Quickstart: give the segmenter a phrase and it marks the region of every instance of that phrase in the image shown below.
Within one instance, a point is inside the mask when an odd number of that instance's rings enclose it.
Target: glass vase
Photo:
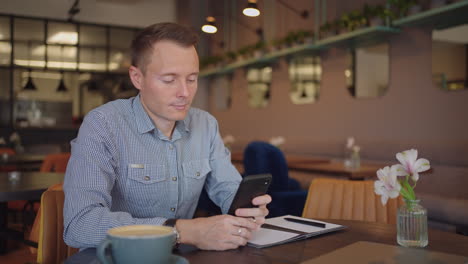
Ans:
[[[352,169],[356,170],[360,168],[360,155],[359,151],[353,151],[350,158],[350,165],[351,169]]]
[[[397,217],[397,241],[399,245],[406,247],[424,247],[428,245],[427,211],[426,209],[419,204],[420,200],[406,200],[405,198],[405,203],[398,208]]]

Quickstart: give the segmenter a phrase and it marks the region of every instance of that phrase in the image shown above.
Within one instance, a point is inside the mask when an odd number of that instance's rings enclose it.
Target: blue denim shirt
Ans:
[[[206,112],[192,107],[184,121],[177,121],[171,140],[157,129],[141,104],[139,96],[132,98],[110,102],[91,111],[85,118],[76,139],[71,142],[72,154],[67,167],[64,184],[65,199],[64,210],[64,239],[67,244],[76,248],[96,247],[104,238],[108,229],[118,226],[134,224],[151,224],[160,225],[168,218],[192,218],[201,192],[204,186],[213,201],[226,213],[241,180],[241,176],[232,164],[230,158],[230,152],[225,148],[219,133],[217,120]]]

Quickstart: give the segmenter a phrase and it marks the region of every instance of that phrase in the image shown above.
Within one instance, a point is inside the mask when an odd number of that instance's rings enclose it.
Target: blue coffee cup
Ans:
[[[106,239],[102,241],[97,250],[97,255],[100,261],[105,264],[109,264],[113,263],[118,264],[143,264],[170,263],[172,249],[176,237],[171,227],[150,225],[130,225],[113,228],[108,230]]]

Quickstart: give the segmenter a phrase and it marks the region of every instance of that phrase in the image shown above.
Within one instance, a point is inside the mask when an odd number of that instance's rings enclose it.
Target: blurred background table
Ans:
[[[14,155],[2,155],[0,158],[0,171],[2,171],[1,169],[6,167],[11,168],[13,165],[15,168],[15,170],[22,171],[39,171],[39,169],[46,156],[47,155],[41,154],[16,154]]]
[[[324,163],[308,163],[304,162],[296,163],[289,164],[289,168],[294,170],[298,170],[312,173],[327,174],[337,176],[342,176],[348,179],[353,180],[360,180],[376,178],[376,173],[378,169],[388,166],[388,164],[380,163],[370,163],[362,162],[359,168],[353,169],[345,167],[344,162],[336,160],[332,160],[332,161]]]
[[[289,169],[293,168],[296,164],[318,164],[329,163],[331,160],[327,158],[310,156],[297,154],[285,154],[285,158]],[[241,173],[245,172],[244,171],[243,165],[244,157],[243,152],[232,152],[231,155],[231,160],[233,164],[238,170]]]

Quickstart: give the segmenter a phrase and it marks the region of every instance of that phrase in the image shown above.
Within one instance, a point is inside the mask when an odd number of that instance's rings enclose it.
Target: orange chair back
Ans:
[[[383,206],[379,196],[374,193],[374,181],[356,181],[335,179],[323,178],[316,178],[311,183],[302,217],[324,219],[357,220],[371,222],[389,223],[396,224],[396,217],[397,207],[403,203],[402,198],[394,199],[389,199],[385,207]]]
[[[63,172],[63,174],[66,170],[67,165],[71,154],[69,153],[59,153],[55,154],[50,154],[46,156],[41,166],[40,171],[43,172]]]
[[[0,148],[0,154],[8,153],[6,154],[10,155],[15,155],[16,153],[13,149],[9,148]]]
[[[0,172],[9,172],[14,171],[18,168],[14,165],[3,165],[1,166],[0,167]],[[5,154],[5,153],[9,155],[15,155],[16,153],[13,149],[9,148],[0,148],[0,155]],[[1,156],[0,159],[2,158]]]
[[[57,184],[52,186],[42,194],[41,201],[41,206],[39,218],[40,225],[39,230],[39,234],[37,254],[37,263],[63,263],[64,260],[78,251],[78,249],[68,247],[63,240],[63,217],[64,195],[62,184]]]

